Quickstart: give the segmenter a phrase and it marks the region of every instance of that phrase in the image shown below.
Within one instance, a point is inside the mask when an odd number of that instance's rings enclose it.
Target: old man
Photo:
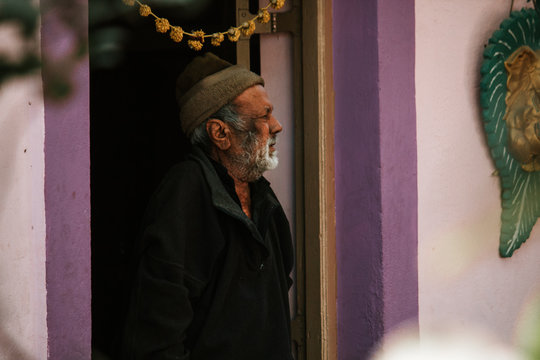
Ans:
[[[264,88],[264,80],[256,74],[208,53],[194,59],[177,79],[177,92],[182,128],[194,146],[188,160],[173,167],[152,197],[147,211],[143,236],[136,248],[137,266],[124,340],[124,356],[129,359],[252,360],[292,360],[288,292],[292,282],[289,276],[293,263],[290,229],[282,207],[262,174],[277,166],[276,136],[283,128],[273,115],[273,107]]]

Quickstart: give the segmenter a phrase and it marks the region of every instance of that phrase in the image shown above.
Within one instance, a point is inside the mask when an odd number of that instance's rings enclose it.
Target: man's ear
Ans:
[[[217,119],[209,119],[206,125],[206,129],[212,143],[218,148],[223,151],[225,151],[229,149],[231,145],[230,136],[231,138],[231,132],[229,126],[221,120]]]

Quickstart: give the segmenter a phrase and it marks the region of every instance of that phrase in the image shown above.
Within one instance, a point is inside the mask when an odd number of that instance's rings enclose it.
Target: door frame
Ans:
[[[334,169],[334,110],[332,64],[332,0],[316,0],[302,3],[301,69],[302,97],[301,106],[296,107],[302,114],[295,133],[296,151],[297,222],[304,225],[297,228],[297,235],[303,242],[305,258],[297,260],[298,267],[304,271],[305,283],[299,292],[304,291],[305,307],[305,338],[307,359],[314,360],[322,359],[332,360],[337,358],[335,208]],[[47,219],[47,263],[48,343],[51,354],[65,354],[75,351],[84,357],[91,354],[90,343],[91,331],[90,308],[90,235],[89,114],[88,107],[89,67],[87,61],[82,61],[77,71],[78,94],[62,104],[45,101],[45,153],[46,157],[45,172],[46,177],[45,196]],[[56,34],[48,29],[56,24],[56,19],[43,19],[42,45],[46,47],[64,34]],[[58,152],[65,153],[66,148],[78,150],[73,155],[77,161],[65,162]],[[68,223],[78,224],[77,231],[67,236],[61,226]],[[75,276],[62,272],[67,262],[79,270]],[[79,330],[65,329],[51,324],[72,323]],[[88,4],[79,4],[78,8],[81,14],[88,15]],[[72,296],[59,298],[64,288],[72,288]],[[68,301],[72,310],[68,313],[54,310],[64,308]],[[66,202],[72,211],[68,217],[64,211]],[[80,137],[65,136],[76,132]],[[73,201],[75,193],[83,195]],[[77,175],[68,176],[72,169]],[[63,138],[64,142],[58,141],[58,136]],[[59,124],[58,118],[66,119]],[[79,301],[75,307],[73,301]],[[67,124],[74,124],[73,129]]]
[[[302,30],[303,118],[302,131],[297,133],[297,146],[302,148],[297,150],[297,164],[303,164],[303,173],[296,179],[302,179],[302,184],[298,184],[303,190],[303,200],[296,203],[303,209],[297,209],[297,214],[304,214],[304,251],[305,271],[306,357],[311,360],[330,360],[337,359],[337,319],[336,308],[337,286],[336,259],[334,161],[334,102],[332,48],[332,0],[317,0],[302,2]]]

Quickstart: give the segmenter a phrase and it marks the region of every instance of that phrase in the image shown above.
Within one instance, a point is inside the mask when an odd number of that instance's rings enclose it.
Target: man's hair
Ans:
[[[239,115],[234,104],[230,103],[220,108],[217,112],[212,115],[194,129],[189,139],[191,144],[199,146],[204,152],[209,153],[212,147],[212,142],[207,131],[206,127],[209,119],[219,119],[227,124],[237,131],[245,131],[246,129],[245,122]]]

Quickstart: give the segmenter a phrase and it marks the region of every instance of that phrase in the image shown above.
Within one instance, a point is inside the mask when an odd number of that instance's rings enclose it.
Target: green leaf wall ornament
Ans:
[[[502,208],[499,252],[501,257],[510,257],[529,237],[532,229],[540,214],[540,147],[540,50],[540,20],[534,9],[525,9],[512,13],[493,34],[484,52],[484,59],[481,69],[481,103],[483,111],[484,127],[491,153],[501,182],[502,192]],[[523,68],[513,69],[524,63]]]

